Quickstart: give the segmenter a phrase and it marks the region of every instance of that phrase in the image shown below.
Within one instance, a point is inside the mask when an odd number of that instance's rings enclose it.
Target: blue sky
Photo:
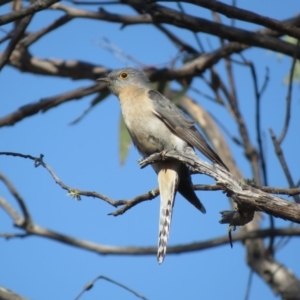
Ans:
[[[245,262],[245,251],[241,244],[235,243],[233,249],[228,245],[204,251],[179,255],[168,255],[161,267],[157,264],[155,256],[136,257],[122,256],[102,256],[38,237],[30,237],[22,240],[16,239],[8,241],[1,239],[0,284],[32,299],[74,299],[86,283],[100,275],[105,275],[130,287],[150,299],[221,299],[243,299],[250,271]],[[59,107],[23,120],[12,127],[0,128],[0,151],[11,151],[38,156],[41,152],[45,155],[44,159],[67,185],[84,190],[97,191],[116,199],[129,199],[157,187],[156,176],[150,167],[140,170],[136,161],[141,157],[132,146],[124,166],[120,166],[118,152],[118,123],[120,114],[119,101],[112,95],[92,110],[79,124],[72,126],[68,125],[88,107],[92,97],[70,102]],[[0,156],[0,169],[13,183],[25,200],[35,222],[44,227],[75,237],[105,245],[122,246],[153,246],[157,245],[159,198],[142,203],[118,217],[107,216],[115,209],[99,199],[85,198],[78,202],[68,196],[52,179],[44,168],[34,168],[31,161],[18,158]],[[42,58],[77,59],[91,62],[111,69],[125,66],[122,62],[98,45],[102,37],[107,37],[119,47],[147,65],[157,65],[171,60],[177,53],[176,48],[159,32],[149,25],[129,26],[121,30],[120,25],[88,20],[74,20],[65,26],[42,39],[31,48],[31,53]],[[267,159],[269,186],[288,187],[273,149],[267,128],[273,128],[276,134],[280,133],[284,118],[287,87],[282,81],[291,67],[291,59],[286,57],[278,60],[277,54],[263,49],[252,49],[244,52],[246,59],[255,61],[260,85],[263,83],[266,66],[270,71],[270,82],[262,100],[262,127]],[[218,223],[220,216],[219,211],[229,208],[229,202],[221,192],[197,192],[207,210],[207,215],[202,215],[177,194],[169,244],[174,245],[205,240],[225,235],[227,227]],[[23,105],[76,88],[90,85],[92,81],[84,80],[79,81],[26,74],[7,66],[0,73],[1,100],[0,117],[4,116]],[[252,140],[256,143],[254,116],[254,94],[249,70],[240,66],[234,66],[241,110],[246,120]],[[294,159],[299,153],[299,86],[294,84],[291,123],[283,148],[293,176],[298,181],[300,162]],[[289,0],[287,5],[282,1],[244,1],[238,1],[238,6],[280,20],[299,14],[298,1]],[[133,295],[105,281],[99,281],[81,299],[136,299]],[[276,258],[300,277],[300,265],[295,263],[297,250],[300,246],[299,239],[294,238],[282,249],[276,253]],[[188,93],[222,122],[232,134],[239,134],[236,125],[225,110],[192,92]],[[251,290],[251,299],[276,299],[271,290],[254,274]],[[46,25],[59,16],[61,12],[48,10],[35,16],[29,30],[34,31]],[[237,162],[245,177],[251,177],[251,171],[241,149],[229,142]],[[16,232],[9,217],[0,209],[0,232]],[[189,31],[167,26],[182,38],[197,47],[194,37]],[[185,5],[187,11],[201,17],[211,18],[209,11]],[[16,208],[17,204],[1,182],[0,194]],[[133,14],[134,12],[121,6],[107,6],[107,10],[111,12]],[[213,47],[217,46],[217,40],[200,34],[201,41],[209,50],[208,39]],[[195,176],[193,180],[197,184],[213,182],[204,176]],[[194,86],[206,93],[211,93],[202,82],[195,80]],[[225,76],[224,65],[222,61],[216,66],[221,75]],[[259,27],[237,22],[238,26],[253,30]],[[275,224],[280,227],[289,226],[288,222],[276,219]],[[262,226],[268,228],[268,215],[262,217]],[[8,11],[8,6],[1,6],[1,14]],[[6,44],[0,44],[1,52]],[[228,19],[222,17],[223,21],[229,23]],[[4,29],[9,29],[11,25],[5,25]]]

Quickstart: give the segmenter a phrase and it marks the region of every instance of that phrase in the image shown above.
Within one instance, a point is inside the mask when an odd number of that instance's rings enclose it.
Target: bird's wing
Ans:
[[[217,163],[228,169],[217,154],[215,153],[205,140],[201,134],[196,128],[193,121],[189,119],[179,110],[175,104],[155,90],[148,90],[148,96],[152,101],[154,109],[154,114],[158,117],[179,137],[185,141],[190,145],[198,149],[199,151],[213,162]]]

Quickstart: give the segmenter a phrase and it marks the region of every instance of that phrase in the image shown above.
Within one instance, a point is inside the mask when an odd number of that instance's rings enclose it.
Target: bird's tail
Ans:
[[[206,209],[197,196],[193,188],[193,186],[189,169],[186,165],[182,164],[181,167],[179,175],[180,179],[179,180],[178,192],[199,210],[203,213],[206,213]]]
[[[158,180],[161,200],[160,205],[159,228],[158,248],[157,257],[158,262],[160,265],[163,261],[166,254],[167,244],[170,230],[172,215],[173,206],[178,184],[179,176],[177,170],[172,168],[162,168],[158,173]]]

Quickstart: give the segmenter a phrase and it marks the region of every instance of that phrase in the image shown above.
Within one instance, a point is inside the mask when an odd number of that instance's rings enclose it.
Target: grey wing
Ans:
[[[185,141],[192,146],[196,148],[204,155],[212,161],[228,169],[217,154],[215,153],[205,140],[201,133],[197,129],[194,125],[194,121],[189,119],[179,110],[175,104],[155,90],[149,90],[148,94],[153,103],[154,109],[154,114],[158,117],[179,137]]]

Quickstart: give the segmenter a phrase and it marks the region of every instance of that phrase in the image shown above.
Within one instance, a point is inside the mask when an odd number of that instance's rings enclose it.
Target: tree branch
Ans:
[[[60,3],[56,3],[50,8],[57,10],[61,10],[67,13],[70,17],[75,18],[75,17],[80,18],[86,18],[91,19],[102,20],[111,22],[116,23],[121,23],[123,27],[124,26],[126,25],[141,24],[151,24],[153,23],[152,18],[149,14],[144,14],[135,16],[125,15],[110,13],[106,11],[102,8],[100,8],[99,12],[95,12],[86,10],[79,9],[65,5]]]
[[[203,7],[222,14],[228,17],[247,22],[260,25],[293,37],[300,39],[300,29],[292,25],[284,24],[277,20],[269,18],[265,16],[260,15],[247,10],[241,9],[234,6],[223,3],[219,1],[201,0],[181,0],[184,2],[194,4],[198,6]],[[162,0],[163,3],[166,0]],[[169,2],[168,0],[165,2]]]
[[[5,50],[0,56],[0,71],[1,71],[5,64],[8,62],[11,55],[17,44],[22,37],[27,27],[32,19],[33,15],[29,15],[21,19],[14,31],[10,32],[11,39],[8,44],[7,48]]]
[[[297,187],[296,186],[292,177],[291,173],[289,169],[282,150],[281,146],[276,137],[275,134],[272,129],[269,129],[269,130],[273,144],[275,151],[276,154],[281,165],[283,171],[287,179],[287,180],[290,187],[291,188]],[[300,199],[299,195],[293,195],[295,202],[300,204]]]
[[[10,181],[1,173],[0,174],[0,180],[5,184],[9,191],[14,197],[18,203],[25,218],[25,222],[29,225],[32,221],[31,217],[24,200]],[[15,213],[14,216],[15,214],[14,220],[19,219],[19,215],[18,217]]]
[[[284,125],[281,133],[278,139],[278,143],[281,144],[285,137],[286,136],[289,125],[291,114],[291,108],[292,92],[293,80],[296,62],[297,62],[296,55],[296,51],[295,54],[293,58],[290,72],[289,76],[288,93],[287,91],[286,102],[286,113]],[[299,46],[300,39],[297,43],[297,48],[300,49]]]
[[[28,298],[24,298],[24,297],[19,295],[12,291],[1,286],[0,287],[0,299],[3,300],[28,300]]]
[[[10,152],[0,152],[0,156],[3,155],[18,157],[29,159],[34,161],[34,166],[36,167],[41,166],[45,168],[50,174],[55,182],[63,189],[68,191],[69,195],[76,199],[77,200],[81,200],[80,196],[84,196],[102,199],[104,201],[115,207],[120,206],[118,205],[122,205],[127,202],[123,200],[117,201],[115,201],[108,197],[99,193],[86,191],[83,191],[76,188],[72,188],[63,183],[49,165],[46,164],[43,159],[44,155],[42,154],[38,157],[34,157],[30,155],[25,155],[20,153]]]
[[[151,247],[122,247],[99,244],[81,239],[74,238],[70,236],[62,234],[40,226],[36,224],[32,224],[29,228],[22,225],[15,225],[19,228],[25,230],[28,234],[28,236],[38,236],[63,243],[72,246],[99,254],[104,255],[128,255],[132,256],[157,255],[157,246]],[[177,254],[193,252],[209,249],[228,244],[228,235],[223,235],[225,236],[218,237],[204,241],[172,246],[168,246],[167,254]],[[266,238],[270,236],[300,236],[300,228],[283,228],[271,230],[269,229],[235,233],[232,237],[232,241],[239,241],[243,242],[249,239]],[[14,237],[18,239],[18,236]]]
[[[99,92],[107,88],[104,84],[99,84],[98,82],[94,84],[87,87],[78,89],[71,91],[55,96],[47,98],[42,99],[34,103],[28,104],[19,108],[19,109],[12,113],[1,118],[0,119],[0,127],[7,126],[11,126],[23,119],[30,116],[35,114],[41,111],[44,112],[57,106],[61,104],[69,101],[81,99],[83,97],[94,93]]]
[[[26,16],[34,13],[44,9],[59,1],[60,0],[38,0],[40,1],[35,1],[24,9],[16,11],[0,16],[0,25],[3,25],[19,19]]]
[[[243,183],[238,180],[223,168],[218,165],[212,165],[198,158],[195,153],[180,153],[176,151],[170,151],[163,154],[159,153],[151,155],[146,159],[140,161],[141,168],[144,168],[145,166],[154,162],[166,159],[173,159],[178,160],[192,167],[194,171],[198,172],[201,174],[205,174],[215,179],[227,195],[231,197],[238,206],[238,211],[242,212],[261,211],[274,216],[300,224],[300,205],[266,193]]]
[[[241,29],[225,25],[217,24],[211,21],[185,14],[184,15],[175,10],[155,4],[149,7],[148,11],[156,22],[174,25],[178,27],[187,29],[193,32],[203,32],[226,39],[230,41],[236,41],[243,44],[260,47],[271,50],[291,56],[293,56],[295,52],[295,45],[282,41],[270,36]],[[297,48],[295,57],[300,58],[300,52]]]
[[[41,29],[36,32],[28,34],[22,41],[21,43],[23,47],[27,47],[29,46],[40,39],[42,37],[52,31],[56,29],[65,24],[71,20],[72,20],[72,17],[68,15],[64,15],[56,20],[52,23],[45,27]]]
[[[147,300],[147,298],[138,293],[134,290],[125,285],[118,282],[106,276],[102,275],[98,276],[93,280],[91,282],[87,283],[83,289],[78,295],[75,299],[76,300],[77,300],[82,296],[84,292],[89,290],[94,286],[95,282],[101,279],[105,280],[114,284],[126,290],[134,295],[139,298],[145,300]]]

